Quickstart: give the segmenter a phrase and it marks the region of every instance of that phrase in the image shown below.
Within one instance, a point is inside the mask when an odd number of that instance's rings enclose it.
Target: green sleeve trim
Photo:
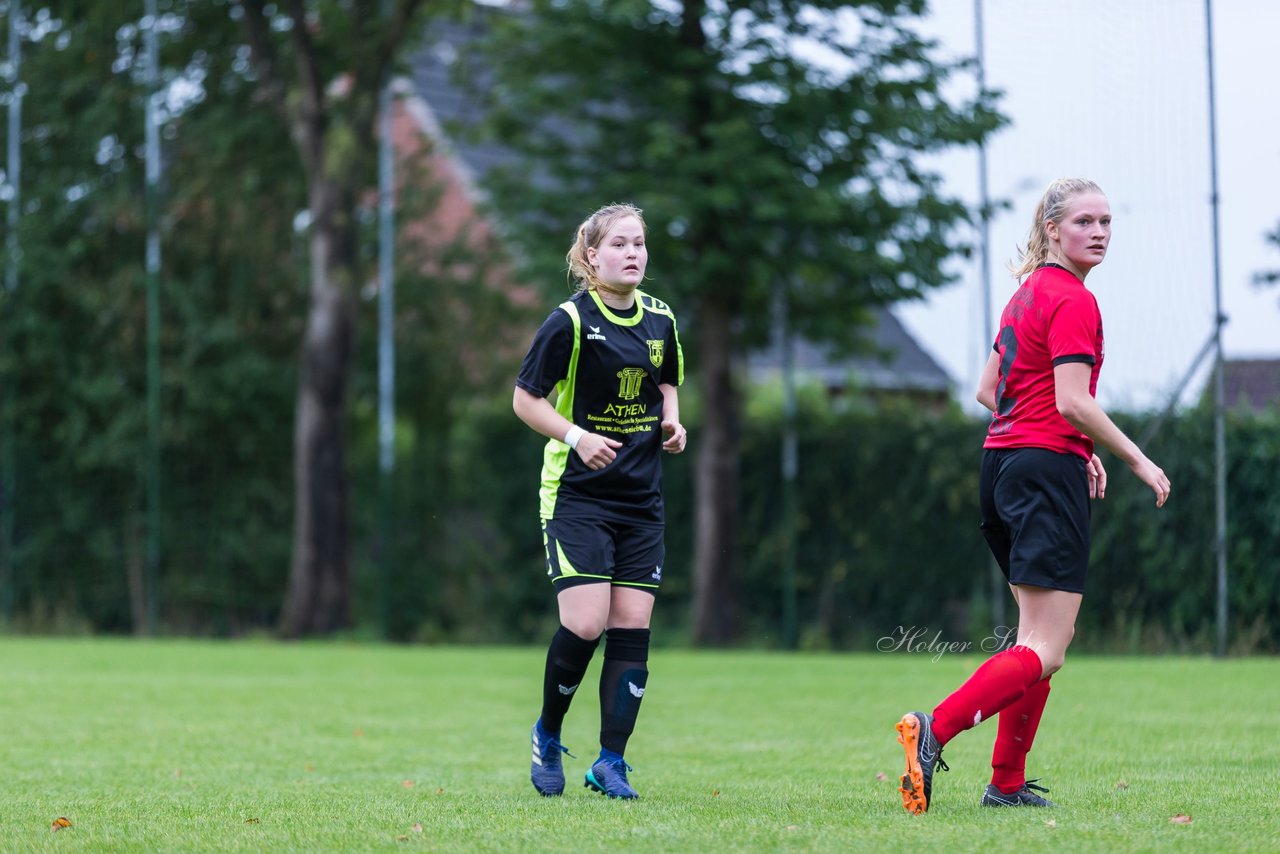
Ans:
[[[540,518],[547,519],[553,517],[561,478],[567,467],[570,448],[558,439],[549,439],[544,449],[544,461],[540,494]],[[569,421],[573,422],[574,391],[581,344],[581,322],[577,307],[572,301],[566,301],[559,306],[571,319],[573,326],[573,345],[566,377],[556,385],[557,400],[555,406],[556,411],[565,416]]]

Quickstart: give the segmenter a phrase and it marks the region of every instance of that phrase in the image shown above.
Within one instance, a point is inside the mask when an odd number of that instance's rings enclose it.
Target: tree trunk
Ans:
[[[739,445],[740,404],[733,380],[733,354],[732,313],[713,296],[705,296],[698,306],[698,364],[703,386],[705,416],[698,442],[698,454],[695,466],[696,506],[692,631],[694,643],[705,645],[725,645],[736,638],[738,610],[738,565],[736,551],[736,522],[738,517]]]
[[[355,262],[353,225],[337,212],[351,210],[336,202],[339,192],[330,178],[318,179],[311,190],[312,232],[310,238],[311,274],[310,305],[302,349],[294,435],[295,505],[292,558],[280,632],[287,637],[331,633],[351,626],[349,548],[348,479],[344,430],[347,396],[353,367],[355,315],[350,286]]]

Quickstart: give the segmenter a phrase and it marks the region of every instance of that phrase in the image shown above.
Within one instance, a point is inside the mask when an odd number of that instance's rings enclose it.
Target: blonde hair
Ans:
[[[577,229],[574,241],[566,255],[570,284],[577,291],[596,289],[601,283],[588,259],[587,252],[588,248],[599,246],[615,223],[628,216],[635,217],[640,223],[643,232],[648,233],[640,208],[628,203],[616,203],[602,207],[589,216]]]
[[[1105,195],[1098,185],[1091,180],[1082,178],[1059,178],[1050,183],[1037,205],[1025,247],[1018,247],[1018,262],[1010,263],[1009,268],[1013,276],[1020,280],[1046,262],[1049,258],[1050,247],[1045,227],[1046,222],[1060,223],[1066,213],[1069,203],[1078,196],[1088,193]]]

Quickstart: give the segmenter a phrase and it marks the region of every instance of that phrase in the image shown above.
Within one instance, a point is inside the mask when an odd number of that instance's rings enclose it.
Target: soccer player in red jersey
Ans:
[[[1069,178],[1051,182],[1037,206],[1026,246],[1012,272],[1022,283],[1003,311],[998,337],[980,380],[976,399],[993,412],[980,473],[981,530],[1009,583],[1019,611],[1017,643],[991,657],[931,713],[908,712],[896,726],[907,760],[900,787],[905,809],[916,815],[931,807],[932,779],[943,747],[957,734],[999,714],[992,778],[980,802],[985,806],[1051,806],[1025,778],[1025,765],[1049,692],[1051,675],[1062,667],[1082,598],[1090,548],[1089,498],[1103,498],[1108,480],[1101,461],[1093,452],[1096,441],[1117,456],[1154,492],[1157,508],[1169,498],[1170,480],[1109,418],[1093,397],[1104,355],[1103,327],[1096,299],[1083,285],[1088,272],[1103,261],[1111,236],[1112,217],[1106,197],[1092,180]]]

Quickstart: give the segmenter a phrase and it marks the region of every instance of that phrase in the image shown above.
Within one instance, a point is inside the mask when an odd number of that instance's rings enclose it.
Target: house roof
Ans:
[[[436,19],[429,23],[420,48],[410,59],[412,84],[424,112],[421,123],[448,149],[474,193],[491,169],[520,162],[516,152],[493,142],[477,143],[458,131],[475,125],[484,117],[481,103],[469,97],[453,78],[455,63],[485,31],[485,16],[495,13],[478,6],[469,22]],[[872,325],[868,329],[872,353],[833,359],[831,347],[801,339],[795,342],[794,365],[801,374],[816,378],[829,387],[845,386],[852,376],[860,386],[872,389],[906,389],[950,393],[952,379],[924,349],[917,343],[888,308],[874,308]],[[781,347],[776,341],[771,347],[748,356],[748,369],[756,376],[781,368]]]
[[[1244,403],[1256,411],[1280,404],[1280,359],[1229,359],[1224,362],[1224,375],[1225,403],[1228,408]]]
[[[873,322],[867,329],[871,353],[835,357],[833,347],[803,339],[794,341],[793,366],[798,375],[817,381],[827,388],[840,388],[852,382],[863,388],[875,390],[908,390],[947,393],[952,390],[952,379],[909,333],[889,308],[877,307],[872,310]],[[768,348],[749,354],[747,361],[748,370],[755,377],[762,378],[782,369],[782,341],[775,339]]]
[[[434,19],[427,26],[421,47],[410,59],[410,74],[415,91],[429,111],[429,121],[435,123],[430,132],[448,141],[450,150],[461,163],[463,170],[474,189],[479,186],[491,168],[517,163],[519,159],[515,152],[499,144],[491,142],[477,142],[459,131],[476,126],[483,118],[482,104],[469,96],[453,78],[455,66],[458,60],[485,31],[484,15],[492,14],[477,6],[473,18],[468,22]],[[487,74],[482,68],[476,73]]]

